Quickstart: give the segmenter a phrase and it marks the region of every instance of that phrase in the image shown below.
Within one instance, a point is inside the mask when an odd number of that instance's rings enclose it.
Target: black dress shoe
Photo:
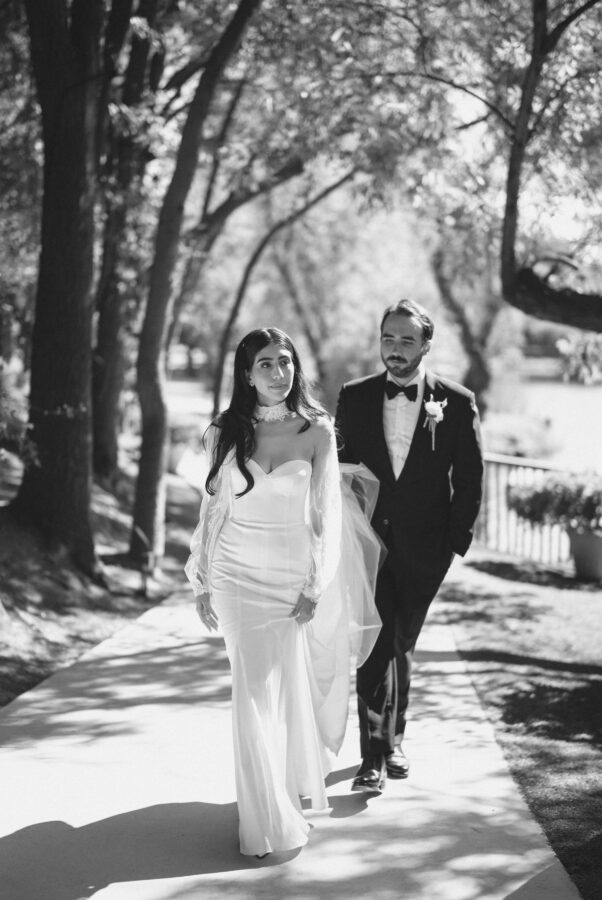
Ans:
[[[370,756],[363,759],[361,764],[352,783],[351,791],[383,791],[386,780],[386,770],[385,761],[383,756]]]
[[[403,779],[408,777],[409,771],[409,763],[401,747],[396,745],[393,752],[385,756],[386,770],[389,777],[395,779]]]

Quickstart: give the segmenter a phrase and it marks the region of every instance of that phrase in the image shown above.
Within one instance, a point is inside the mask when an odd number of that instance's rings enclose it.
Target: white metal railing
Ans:
[[[475,539],[485,547],[552,565],[567,562],[570,557],[568,537],[563,527],[558,525],[535,525],[520,517],[507,507],[507,490],[509,485],[540,485],[550,473],[561,471],[558,467],[538,460],[490,453],[486,453],[483,501],[475,529]]]

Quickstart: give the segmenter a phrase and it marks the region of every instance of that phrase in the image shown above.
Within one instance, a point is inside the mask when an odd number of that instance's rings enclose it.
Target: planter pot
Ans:
[[[571,528],[567,528],[571,552],[574,560],[577,577],[589,580],[602,580],[602,532],[593,532],[585,531],[581,532]]]

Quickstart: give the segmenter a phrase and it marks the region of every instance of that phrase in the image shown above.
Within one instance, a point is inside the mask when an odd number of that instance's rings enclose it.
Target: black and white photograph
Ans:
[[[602,0],[0,0],[0,899],[13,900],[602,900]]]

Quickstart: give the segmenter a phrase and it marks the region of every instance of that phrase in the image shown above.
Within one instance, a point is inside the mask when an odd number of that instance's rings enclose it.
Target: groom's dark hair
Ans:
[[[423,341],[431,340],[434,332],[434,323],[424,307],[412,300],[408,299],[402,299],[386,308],[381,320],[380,331],[382,333],[385,321],[389,315],[393,314],[405,316],[416,320],[420,326],[422,330]]]

